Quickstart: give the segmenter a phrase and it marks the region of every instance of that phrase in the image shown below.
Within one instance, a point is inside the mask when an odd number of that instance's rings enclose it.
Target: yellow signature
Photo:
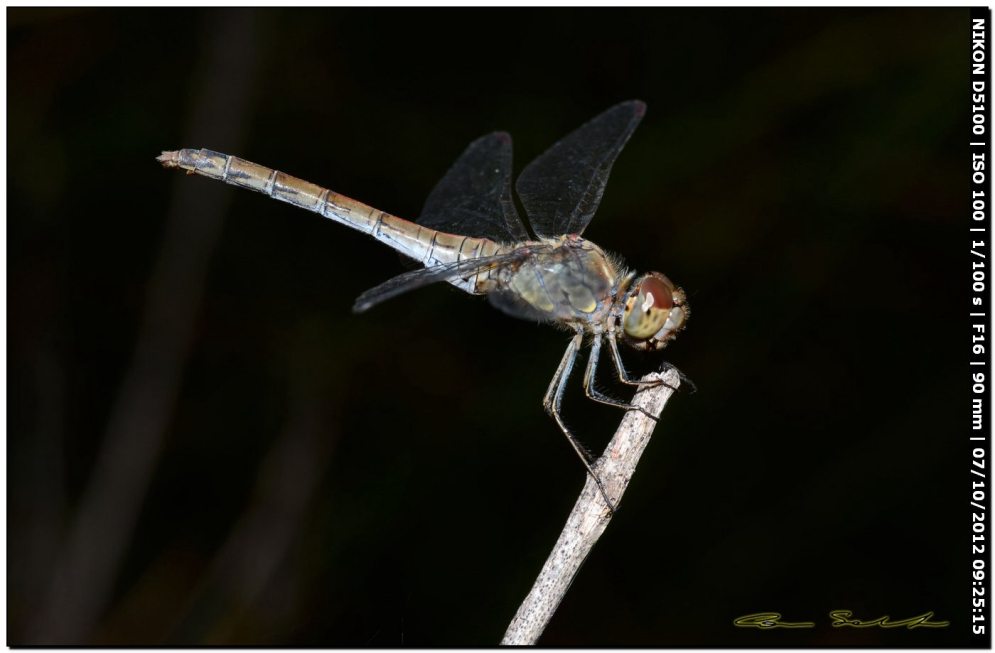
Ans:
[[[745,616],[739,618],[734,621],[734,625],[741,627],[772,628],[810,628],[816,625],[810,622],[781,622],[781,613],[769,612],[767,613],[758,613]]]
[[[892,621],[889,615],[868,621],[863,621],[852,618],[852,611],[846,610],[836,610],[829,613],[834,628],[845,627],[865,628],[870,627],[892,628],[905,627],[909,629],[920,627],[931,627],[936,628],[949,626],[950,621],[934,622],[928,620],[935,616],[932,611],[913,617],[897,621]],[[751,614],[737,618],[733,623],[738,627],[749,627],[765,629],[782,628],[811,628],[816,626],[814,622],[789,622],[781,621],[782,614],[773,612]]]
[[[847,610],[830,611],[830,616],[834,618],[833,627],[849,626],[859,628],[878,626],[884,628],[906,627],[910,629],[921,627],[945,627],[949,625],[949,621],[937,622],[928,621],[935,614],[931,611],[911,618],[898,621],[891,621],[889,616],[884,616],[871,621],[862,621],[854,619],[849,619],[853,613]]]

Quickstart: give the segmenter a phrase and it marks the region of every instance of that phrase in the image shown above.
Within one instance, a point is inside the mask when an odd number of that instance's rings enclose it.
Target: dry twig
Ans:
[[[553,549],[528,595],[510,624],[501,643],[503,645],[532,645],[538,640],[587,556],[608,525],[610,513],[593,478],[589,477]],[[629,410],[604,454],[594,466],[617,507],[657,423],[639,411]],[[641,389],[633,399],[633,404],[658,417],[680,382],[678,372],[672,368],[663,374],[648,374],[643,381],[661,378],[665,384]]]

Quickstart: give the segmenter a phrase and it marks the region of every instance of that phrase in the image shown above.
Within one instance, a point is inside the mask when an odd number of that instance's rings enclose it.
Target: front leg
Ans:
[[[630,378],[625,368],[618,349],[615,332],[613,331],[608,333],[607,337],[610,351],[620,381],[625,384],[643,387],[660,385],[662,382],[658,380],[650,381],[635,381]]]
[[[625,384],[641,387],[654,386],[663,384],[662,380],[644,381],[635,381],[631,379],[626,371],[617,346],[616,337],[615,332],[610,332],[606,335],[609,345],[609,347],[618,375],[620,381]],[[696,385],[678,369],[664,360],[663,367],[664,370],[672,368],[676,371],[682,382],[687,384],[691,387],[691,391],[696,392]],[[673,390],[678,389],[665,384]]]
[[[607,396],[596,389],[595,384],[596,371],[600,355],[601,345],[603,336],[599,333],[594,336],[583,383],[585,392],[588,398],[600,403],[628,410],[633,409],[638,410],[655,421],[658,421],[658,418],[640,407]]]

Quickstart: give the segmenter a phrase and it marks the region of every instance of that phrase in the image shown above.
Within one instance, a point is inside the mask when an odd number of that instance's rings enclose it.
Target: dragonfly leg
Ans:
[[[625,384],[643,387],[651,387],[663,384],[669,386],[661,380],[647,381],[640,381],[632,380],[626,371],[617,346],[616,338],[614,333],[609,333],[607,338],[611,355],[620,381]],[[686,378],[678,371],[679,377],[683,380]],[[664,362],[665,367],[673,367],[671,364]],[[677,388],[670,388],[675,390]]]
[[[697,389],[696,385],[679,369],[671,363],[664,361],[663,368],[665,370],[673,369],[677,374],[682,383],[688,385],[690,388],[691,393],[695,393]]]
[[[547,413],[552,416],[581,460],[586,470],[595,481],[608,507],[610,513],[614,513],[616,509],[615,504],[609,496],[600,478],[591,466],[591,456],[570,432],[560,416],[563,395],[567,381],[576,359],[578,351],[582,343],[583,333],[578,331],[571,341],[544,397],[543,406]]]
[[[606,396],[595,388],[595,379],[598,362],[600,356],[602,336],[598,334],[594,336],[583,383],[585,392],[588,398],[594,401],[604,404],[628,410],[634,409],[639,411],[654,421],[658,421],[658,418],[639,406],[635,406],[629,403]]]

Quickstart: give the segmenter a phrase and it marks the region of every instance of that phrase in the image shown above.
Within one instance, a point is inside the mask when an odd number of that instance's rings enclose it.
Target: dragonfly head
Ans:
[[[652,272],[637,279],[626,294],[622,316],[622,325],[626,342],[635,349],[653,351],[664,348],[673,337],[683,328],[689,313],[684,292],[670,281],[664,274]]]

